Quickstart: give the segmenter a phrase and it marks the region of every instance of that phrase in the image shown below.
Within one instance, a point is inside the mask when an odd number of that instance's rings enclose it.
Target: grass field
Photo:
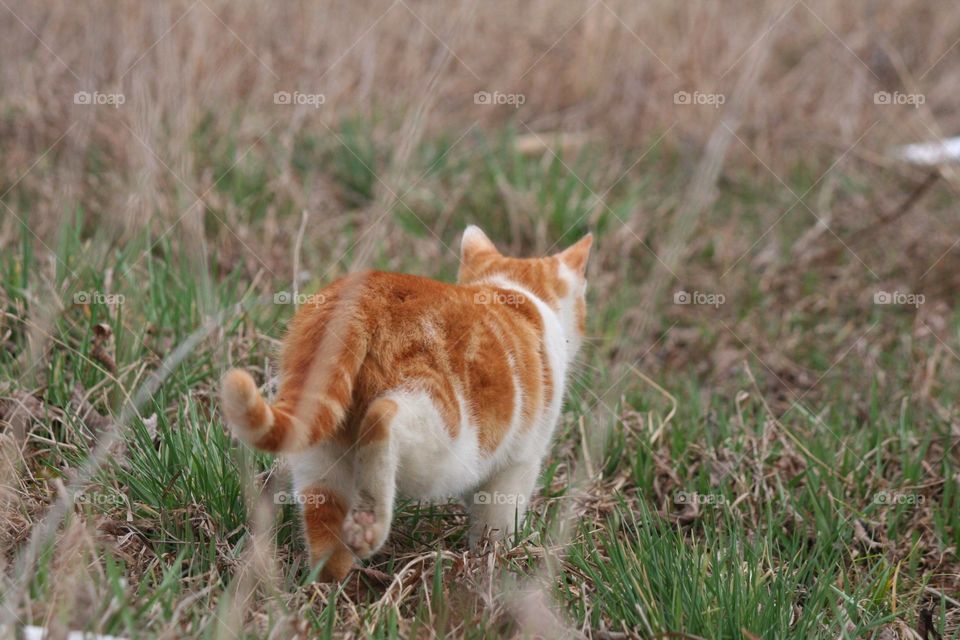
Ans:
[[[889,160],[889,144],[927,137],[958,119],[938,98],[956,86],[960,16],[951,9],[933,24],[925,43],[908,46],[898,7],[877,13],[893,81],[873,66],[871,41],[836,3],[764,4],[770,39],[741,36],[713,59],[641,28],[647,18],[680,32],[705,19],[706,44],[732,34],[737,22],[706,6],[636,10],[610,2],[550,13],[549,2],[526,8],[553,29],[530,37],[508,71],[527,69],[522,105],[485,105],[463,89],[461,64],[487,77],[495,55],[463,33],[497,27],[485,7],[459,10],[448,20],[430,3],[392,3],[428,47],[399,45],[400,15],[388,18],[373,43],[346,48],[388,5],[366,9],[343,46],[336,40],[337,23],[354,25],[352,8],[317,29],[339,44],[316,54],[329,74],[323,108],[270,101],[269,93],[305,86],[292,69],[279,18],[263,9],[198,3],[174,10],[92,5],[89,24],[132,48],[110,71],[87,71],[104,42],[85,42],[68,25],[71,10],[7,5],[12,95],[3,102],[0,173],[0,562],[3,567],[3,627],[11,633],[23,624],[128,637],[488,637],[960,638],[960,321],[956,189],[953,170],[939,176]],[[217,406],[217,382],[227,366],[245,366],[270,390],[274,355],[298,296],[360,267],[402,271],[453,281],[461,232],[470,223],[481,225],[506,254],[542,256],[592,231],[596,236],[590,271],[588,337],[564,406],[563,417],[524,528],[509,545],[469,552],[462,505],[401,502],[387,547],[341,585],[319,585],[306,564],[294,507],[275,498],[288,488],[283,462],[232,443]],[[616,72],[637,30],[685,85],[662,82],[646,53],[646,95]],[[70,97],[80,86],[70,75],[100,74],[97,86],[124,96],[123,105],[37,102],[49,90]],[[614,71],[593,85],[589,66],[553,73],[573,95],[550,94],[551,71],[571,52],[602,41],[595,63]],[[923,108],[874,102],[874,90],[924,90]],[[724,98],[723,104],[684,104],[671,97],[682,88]],[[721,90],[700,80],[740,64]],[[786,102],[781,77],[810,80]],[[630,124],[630,100],[646,105],[643,127]],[[467,105],[437,106],[427,96],[457,95]],[[844,71],[821,70],[824,60],[849,56]],[[390,77],[364,94],[364,73]],[[838,40],[809,46],[810,33]]]

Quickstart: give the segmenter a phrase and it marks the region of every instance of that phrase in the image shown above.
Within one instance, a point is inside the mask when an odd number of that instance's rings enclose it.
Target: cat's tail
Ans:
[[[244,370],[235,368],[228,371],[224,376],[221,387],[221,407],[226,420],[234,433],[243,441],[255,447],[269,451],[276,450],[279,443],[287,439],[291,431],[295,429],[293,417],[286,412],[270,406],[261,395],[252,376]]]
[[[301,451],[327,438],[333,434],[343,416],[343,409],[323,404],[313,409],[314,419],[308,421],[297,417],[294,410],[283,403],[271,405],[265,401],[251,375],[244,370],[235,368],[228,371],[223,378],[221,389],[221,405],[224,415],[234,434],[248,444],[256,448],[273,453]]]
[[[371,320],[363,309],[362,300],[369,274],[359,273],[342,279],[319,294],[320,303],[302,305],[290,323],[281,360],[281,368],[284,372],[276,402],[271,405],[264,400],[250,374],[241,369],[231,369],[224,376],[221,389],[221,407],[227,422],[238,438],[256,448],[273,453],[296,453],[333,437],[342,424],[351,405],[355,384],[368,354]]]

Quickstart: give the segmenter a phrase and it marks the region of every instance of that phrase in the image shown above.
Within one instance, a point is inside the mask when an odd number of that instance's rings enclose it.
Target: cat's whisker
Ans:
[[[588,381],[574,378],[570,378],[570,386],[569,390],[577,396],[575,397],[579,400],[585,397],[585,395],[581,394],[581,390],[586,394],[592,394],[591,387]]]
[[[590,372],[582,371],[584,372],[577,372],[575,371],[570,373],[570,382],[573,383],[585,386],[593,384],[593,378]]]
[[[602,368],[592,364],[586,361],[576,361],[571,365],[575,369],[581,368],[579,367],[587,368],[600,373],[604,373],[607,371]]]

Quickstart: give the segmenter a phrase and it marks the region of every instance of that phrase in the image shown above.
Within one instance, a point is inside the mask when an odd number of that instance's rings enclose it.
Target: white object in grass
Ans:
[[[896,148],[896,156],[900,159],[917,165],[930,166],[960,162],[960,137],[954,137],[935,142],[911,144]]]
[[[71,631],[66,635],[67,640],[126,640],[123,638],[106,635],[100,635],[88,632],[78,631]],[[23,636],[24,640],[43,640],[50,635],[48,630],[42,627],[34,626],[25,626],[23,629]]]

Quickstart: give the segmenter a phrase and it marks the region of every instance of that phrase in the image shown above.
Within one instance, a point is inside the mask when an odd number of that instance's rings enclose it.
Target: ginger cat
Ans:
[[[470,225],[463,234],[458,285],[408,275],[379,272],[354,273],[335,282],[301,306],[292,321],[282,350],[280,388],[275,404],[267,405],[249,373],[235,368],[226,373],[222,386],[222,410],[235,435],[255,448],[288,455],[312,564],[323,563],[320,580],[339,581],[351,570],[354,555],[365,559],[380,549],[389,534],[395,493],[415,498],[463,496],[471,514],[471,545],[485,534],[504,538],[522,521],[559,416],[569,366],[580,345],[585,326],[585,273],[592,237],[588,235],[561,253],[537,260],[503,257],[480,229]]]

